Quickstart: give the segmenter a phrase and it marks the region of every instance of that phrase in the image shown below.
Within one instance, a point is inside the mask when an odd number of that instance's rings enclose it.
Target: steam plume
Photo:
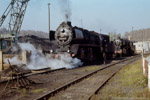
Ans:
[[[70,0],[58,0],[58,2],[60,6],[61,11],[64,17],[65,17],[65,21],[71,21],[72,10],[71,9],[71,4]]]
[[[36,49],[32,44],[28,43],[19,43],[19,45],[22,51],[23,50],[31,51],[30,62],[27,63],[27,68],[30,69],[39,69],[46,68],[50,67],[51,69],[66,68],[68,69],[77,67],[82,65],[81,61],[80,60],[76,58],[72,58],[69,54],[62,54],[64,55],[59,54],[59,58],[57,59],[53,59],[52,57],[48,58],[44,57],[46,56],[38,52],[40,51]],[[12,63],[16,62],[14,63],[17,64],[21,61],[16,57],[13,58],[9,61]]]

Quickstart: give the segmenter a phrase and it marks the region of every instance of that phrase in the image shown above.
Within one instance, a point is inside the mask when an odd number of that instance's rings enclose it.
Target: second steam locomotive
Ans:
[[[51,43],[50,48],[51,46],[51,53],[55,54],[62,53],[69,53],[72,57],[76,57],[83,61],[84,62],[91,62],[95,61],[104,60],[105,58],[110,59],[112,58],[114,54],[118,54],[119,53],[115,50],[120,50],[126,51],[123,49],[129,49],[131,45],[127,45],[127,47],[123,46],[117,48],[118,42],[111,42],[109,36],[104,34],[100,34],[96,32],[92,31],[89,31],[85,29],[77,27],[72,27],[71,22],[64,22],[60,24],[56,31],[57,32],[51,32],[49,36]],[[134,49],[130,49],[133,55]],[[125,53],[129,53],[129,54],[131,53],[127,52]],[[120,42],[119,45],[121,45]],[[121,51],[120,53],[122,53]]]

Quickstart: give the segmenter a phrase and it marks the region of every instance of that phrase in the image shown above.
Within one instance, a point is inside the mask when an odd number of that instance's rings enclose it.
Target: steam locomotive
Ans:
[[[89,31],[85,29],[77,27],[72,27],[71,22],[64,22],[62,23],[61,23],[55,32],[51,32],[49,35],[50,41],[50,48],[51,48],[50,52],[54,54],[62,53],[69,53],[72,57],[76,57],[80,59],[81,61],[86,62],[91,62],[103,60],[106,58],[109,59],[107,58],[111,59],[115,53],[116,54],[120,51],[116,51],[125,47],[123,46],[121,46],[118,50],[118,47],[117,46],[121,44],[119,43],[118,45],[118,42],[114,41],[115,42],[111,42],[109,36],[104,34],[100,34],[96,32],[92,31]],[[124,50],[125,49],[121,50],[124,51]],[[125,48],[126,50],[126,47]]]
[[[115,49],[114,54],[117,56],[133,56],[134,55],[135,47],[133,44],[133,42],[126,39],[124,39],[118,38],[120,39],[115,39],[114,42]]]
[[[103,54],[105,53],[108,58],[111,58],[114,51],[113,47],[114,49],[113,43],[110,43],[110,40],[108,35],[100,34],[93,31],[89,31],[85,29],[77,27],[72,27],[71,22],[64,22],[57,28],[56,32],[51,32],[49,36],[50,36],[51,45],[51,53],[57,54],[58,53],[62,53],[66,52],[71,54],[70,55],[73,57],[76,57],[85,62],[88,61],[92,61],[102,60],[104,59]]]

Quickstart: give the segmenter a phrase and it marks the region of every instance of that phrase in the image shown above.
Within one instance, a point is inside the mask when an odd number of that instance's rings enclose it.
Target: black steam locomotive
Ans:
[[[123,56],[126,55],[133,55],[134,53],[134,48],[133,43],[130,42],[130,41],[122,39],[118,39],[112,42],[110,40],[108,35],[100,34],[93,31],[89,31],[85,29],[77,27],[72,27],[71,22],[64,22],[57,28],[56,32],[51,32],[49,36],[51,42],[50,47],[51,48],[50,52],[54,54],[63,53],[61,54],[68,53],[73,57],[76,57],[83,61],[84,62],[90,62],[104,60],[105,58],[110,59],[115,55],[117,55],[119,54]]]
[[[133,44],[133,42],[126,39],[124,39],[118,38],[120,39],[115,39],[114,42],[115,49],[114,54],[117,56],[133,56],[134,55],[135,47]]]
[[[64,22],[57,28],[56,32],[52,32],[50,33],[51,49],[51,53],[57,54],[58,53],[62,53],[66,52],[70,53],[72,57],[76,57],[80,59],[85,62],[88,61],[92,61],[103,60],[103,55],[107,56],[107,58],[111,58],[114,51],[114,48],[113,43],[110,43],[110,40],[108,35],[100,34],[93,31],[88,31],[88,30],[77,27],[72,27],[71,22]]]

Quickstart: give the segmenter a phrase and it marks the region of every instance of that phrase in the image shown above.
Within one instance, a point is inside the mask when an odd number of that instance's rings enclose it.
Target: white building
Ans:
[[[142,53],[142,51],[145,53],[149,53],[150,51],[150,41],[144,41],[142,42],[136,42],[134,43],[135,47],[136,53]]]

